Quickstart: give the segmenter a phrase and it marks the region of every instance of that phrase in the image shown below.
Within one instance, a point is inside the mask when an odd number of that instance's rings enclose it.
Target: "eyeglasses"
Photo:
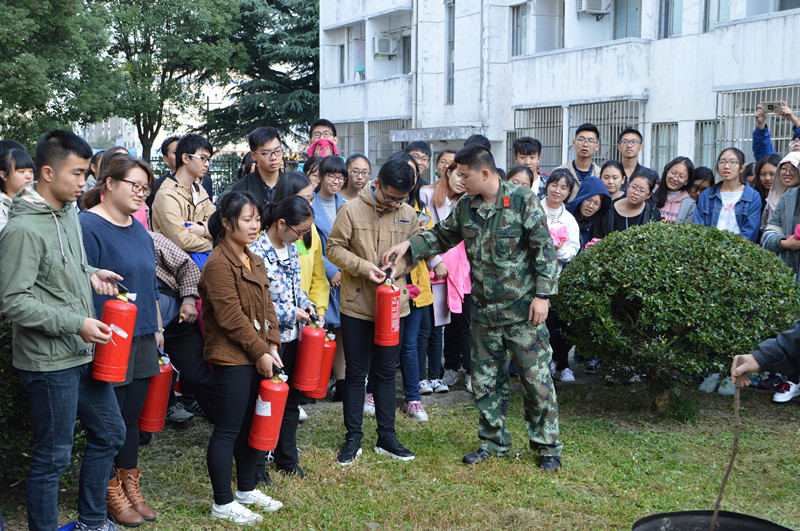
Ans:
[[[576,143],[587,145],[593,145],[599,142],[595,139],[591,138],[579,137],[578,137],[574,139]]]
[[[732,159],[734,160],[719,160],[717,164],[719,165],[717,166],[724,167],[731,166],[733,167],[738,166],[741,164],[738,160]]]
[[[628,194],[631,195],[631,194],[636,195],[642,195],[650,193],[650,191],[651,190],[642,188],[635,186],[630,186],[629,184],[628,189]]]
[[[328,130],[323,130],[325,131],[317,131],[311,134],[311,138],[317,140],[321,138],[331,139],[334,135],[332,131]]]
[[[298,195],[304,199],[305,199],[311,204],[313,204],[314,200],[314,193],[307,195]]]
[[[387,195],[378,180],[378,186],[382,194],[385,201],[392,203],[402,203],[408,200],[409,196],[407,195],[403,197],[396,197],[388,194]]]
[[[365,177],[371,176],[371,172],[368,170],[358,171],[360,170],[349,170],[348,172],[350,176],[356,177],[360,176]]]
[[[671,170],[667,172],[667,176],[671,177],[685,181],[686,180],[688,180],[688,175],[682,173],[674,170]]]
[[[326,176],[330,181],[335,182],[341,182],[345,180],[345,176],[339,173],[332,173],[330,174],[326,174]]]
[[[425,155],[415,154],[410,155],[412,156],[416,162],[421,163],[429,163],[430,161],[430,157]]]
[[[302,238],[303,236],[311,231],[311,228],[303,230],[304,231],[298,231],[292,227],[293,226],[287,224],[287,227],[293,231],[291,232],[294,232],[298,238]]]
[[[619,142],[620,145],[627,145],[636,146],[642,143],[638,140],[632,139],[634,140],[624,139]]]
[[[281,157],[283,153],[283,149],[279,147],[279,149],[272,151],[267,150],[259,151],[258,153],[262,156],[266,158],[271,159],[274,157],[276,158],[280,158]]]
[[[209,163],[210,164],[211,157],[206,155],[186,154],[191,158],[199,158],[203,164]]]
[[[780,172],[781,175],[791,176],[795,177],[799,174],[798,173],[797,169],[784,165],[781,169]]]
[[[145,186],[138,182],[130,181],[131,180],[122,179],[122,181],[127,183],[131,185],[132,192],[137,195],[141,193],[146,197],[150,195],[152,190],[149,186]]]

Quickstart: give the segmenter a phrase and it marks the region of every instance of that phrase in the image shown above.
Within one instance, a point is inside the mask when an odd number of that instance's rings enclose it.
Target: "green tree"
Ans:
[[[238,29],[231,37],[232,42],[243,45],[247,51],[248,61],[232,75],[240,81],[230,93],[235,100],[235,104],[208,112],[206,125],[201,128],[202,132],[221,144],[239,141],[255,128],[261,126],[274,126],[284,135],[288,135],[300,140],[306,133],[307,127],[317,118],[319,110],[319,4],[317,0],[241,0]]]
[[[109,77],[110,59],[102,55],[108,44],[105,29],[108,19],[106,10],[97,9],[95,3],[78,0],[7,0],[0,3],[0,136],[18,140],[31,147],[44,131],[57,127],[68,127],[70,123],[86,124],[102,120],[112,114],[117,90]]]
[[[237,63],[245,59],[244,46],[230,39],[237,26],[240,4],[226,0],[103,0],[103,4],[111,15],[110,33],[111,43],[109,53],[115,65],[114,74],[120,85],[116,114],[133,122],[143,149],[143,158],[149,159],[153,142],[163,126],[176,127],[183,112],[201,108],[200,90],[204,84],[227,82],[229,70],[237,68]]]

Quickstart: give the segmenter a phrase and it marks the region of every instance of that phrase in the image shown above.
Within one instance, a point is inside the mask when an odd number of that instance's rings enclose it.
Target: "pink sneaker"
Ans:
[[[372,393],[367,393],[365,399],[363,410],[364,415],[373,416],[375,415],[375,408],[374,397]]]
[[[408,404],[407,411],[408,415],[412,417],[414,420],[421,421],[428,421],[429,418],[422,405],[420,401],[410,401]]]

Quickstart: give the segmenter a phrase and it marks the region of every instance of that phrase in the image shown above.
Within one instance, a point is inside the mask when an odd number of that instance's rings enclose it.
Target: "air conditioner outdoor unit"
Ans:
[[[374,55],[392,56],[396,55],[399,47],[399,40],[388,37],[374,37]]]
[[[613,0],[577,0],[577,14],[599,15],[601,16],[611,13],[613,5]]]

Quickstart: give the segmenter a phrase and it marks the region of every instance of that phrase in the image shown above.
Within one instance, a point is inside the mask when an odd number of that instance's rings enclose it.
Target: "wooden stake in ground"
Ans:
[[[729,463],[725,473],[723,479],[716,502],[710,526],[709,531],[713,531],[716,525],[718,514],[726,485],[734,464],[735,458],[738,452],[738,446],[740,427],[740,391],[741,385],[735,382],[734,401],[734,434],[732,451]],[[737,367],[742,361],[737,355],[736,360]]]

